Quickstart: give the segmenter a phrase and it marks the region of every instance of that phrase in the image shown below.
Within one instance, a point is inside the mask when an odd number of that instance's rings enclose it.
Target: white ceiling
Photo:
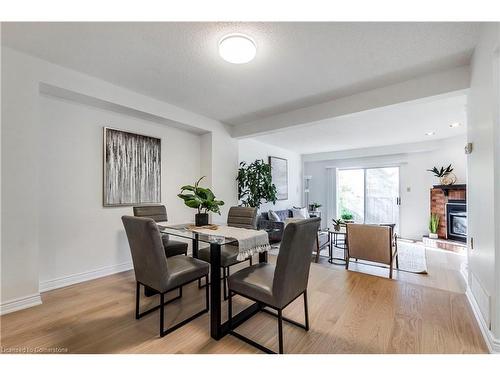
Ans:
[[[254,137],[253,139],[304,154],[402,144],[448,138],[465,134],[466,130],[466,94],[449,97],[445,97],[416,101],[377,109],[335,118],[276,133]],[[461,126],[454,128],[449,128],[450,123],[460,122]],[[435,131],[435,136],[429,136],[424,133]]]
[[[478,36],[479,25],[472,23],[97,23],[2,23],[2,43],[6,45],[60,65],[71,68],[231,124],[241,124],[268,116],[403,80],[433,71],[468,64]],[[217,45],[221,36],[233,32],[248,33],[256,42],[258,50],[256,59],[249,64],[233,65],[224,61],[218,56]]]

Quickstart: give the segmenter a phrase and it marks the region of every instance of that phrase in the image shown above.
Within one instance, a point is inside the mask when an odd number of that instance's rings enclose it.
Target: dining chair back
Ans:
[[[316,240],[321,218],[318,217],[291,223],[286,226],[277,259],[273,282],[273,293],[279,300],[280,304],[288,303],[304,292],[307,287],[308,280],[311,262],[312,247]]]
[[[162,205],[147,205],[145,206],[137,206],[133,207],[134,216],[139,217],[145,217],[153,219],[155,222],[159,222],[168,221],[166,206]]]
[[[234,206],[229,209],[227,224],[229,226],[250,229],[257,229],[257,208],[249,207]]]

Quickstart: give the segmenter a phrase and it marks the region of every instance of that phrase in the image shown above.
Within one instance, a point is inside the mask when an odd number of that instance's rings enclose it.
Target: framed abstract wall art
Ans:
[[[103,206],[130,206],[138,204],[157,203],[161,202],[161,139],[111,128],[105,126],[104,131],[104,173]]]

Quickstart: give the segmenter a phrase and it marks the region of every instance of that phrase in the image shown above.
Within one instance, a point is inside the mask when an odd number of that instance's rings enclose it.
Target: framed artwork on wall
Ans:
[[[277,200],[288,200],[288,165],[287,159],[271,156],[269,156],[269,163],[271,166],[272,183],[276,186],[277,192]]]
[[[161,139],[111,128],[105,126],[104,130],[103,197],[103,205],[107,207],[116,206],[130,206],[138,204],[161,203]]]

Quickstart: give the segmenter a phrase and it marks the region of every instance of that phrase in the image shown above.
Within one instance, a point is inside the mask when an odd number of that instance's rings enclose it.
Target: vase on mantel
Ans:
[[[432,239],[438,239],[438,234],[436,233],[429,233],[429,238]]]
[[[457,179],[456,175],[453,173],[451,172],[441,177],[440,178],[440,184],[443,185],[454,185],[452,184],[456,183]]]

